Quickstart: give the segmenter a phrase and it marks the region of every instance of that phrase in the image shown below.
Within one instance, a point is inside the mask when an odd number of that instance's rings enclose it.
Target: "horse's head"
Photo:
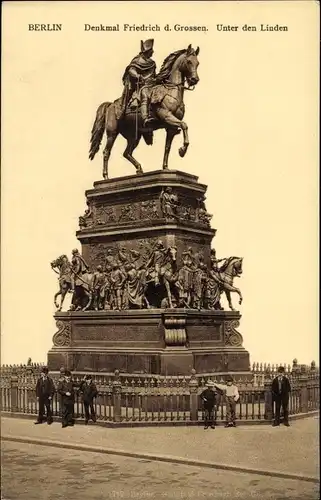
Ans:
[[[182,60],[180,65],[180,69],[187,82],[188,86],[195,86],[199,81],[199,77],[197,72],[198,64],[199,66],[198,55],[200,50],[198,46],[196,50],[189,45]]]
[[[68,257],[64,254],[62,255],[61,255],[55,260],[51,262],[51,268],[61,268],[62,265],[66,263],[68,263]]]
[[[170,246],[168,249],[168,253],[172,261],[172,262],[176,262],[177,256],[177,248],[174,246]]]
[[[233,273],[235,277],[240,277],[243,271],[242,268],[243,258],[235,257],[234,256],[233,265]]]

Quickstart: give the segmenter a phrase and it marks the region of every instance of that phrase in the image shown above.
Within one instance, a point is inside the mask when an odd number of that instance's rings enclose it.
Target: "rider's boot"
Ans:
[[[143,92],[142,91],[141,98],[141,114],[144,128],[151,128],[152,124],[156,121],[151,115],[150,117],[149,108],[148,96]]]

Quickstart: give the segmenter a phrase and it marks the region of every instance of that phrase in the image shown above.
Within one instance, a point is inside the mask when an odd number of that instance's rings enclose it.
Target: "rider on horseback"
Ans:
[[[155,285],[159,285],[159,280],[161,273],[161,266],[163,262],[166,250],[161,240],[160,240],[156,242],[155,248],[152,252],[146,265],[147,270],[153,270],[155,273],[155,277],[154,279]]]
[[[153,119],[149,114],[149,87],[153,84],[156,73],[156,63],[151,58],[153,54],[153,48],[154,40],[150,39],[145,41],[146,42],[141,41],[141,52],[135,57],[132,60],[125,70],[123,77],[124,90],[122,95],[121,114],[121,118],[125,114],[126,108],[130,101],[135,91],[137,92],[137,99],[139,99],[139,92],[141,97],[140,109],[144,127],[148,127],[153,120]]]
[[[84,259],[80,254],[77,248],[72,251],[71,269],[72,267],[71,282],[71,292],[74,292],[75,287],[75,283],[77,286],[78,284],[82,285],[82,280],[80,279],[81,275],[87,273],[89,269],[88,265]]]

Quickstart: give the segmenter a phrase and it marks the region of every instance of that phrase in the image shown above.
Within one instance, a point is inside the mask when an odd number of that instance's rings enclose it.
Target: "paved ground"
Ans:
[[[65,500],[72,498],[79,500],[109,500],[114,499],[131,500],[135,499],[140,500],[150,499],[155,500],[252,500],[319,500],[318,485],[309,482],[283,479],[180,465],[163,463],[92,453],[78,452],[42,446],[35,446],[22,443],[2,442],[2,499],[7,500]]]
[[[36,426],[29,420],[6,418],[2,418],[1,430],[3,436],[16,436],[85,445],[93,445],[105,448],[131,452],[157,454],[212,462],[248,468],[263,469],[272,472],[281,472],[319,477],[319,418],[310,418],[294,421],[289,428],[283,426],[276,428],[269,426],[245,426],[232,429],[220,428],[204,431],[202,427],[175,427],[105,428],[92,425],[87,426],[77,425],[72,428],[62,429],[58,422],[50,426],[44,424]]]

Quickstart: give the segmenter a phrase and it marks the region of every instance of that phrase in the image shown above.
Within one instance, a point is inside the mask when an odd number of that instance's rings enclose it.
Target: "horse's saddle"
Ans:
[[[167,89],[162,85],[156,85],[154,86],[148,85],[147,88],[149,96],[149,105],[155,105],[160,104],[164,98],[168,93]],[[135,90],[132,95],[127,105],[128,111],[132,111],[139,107],[141,103],[141,92]]]

